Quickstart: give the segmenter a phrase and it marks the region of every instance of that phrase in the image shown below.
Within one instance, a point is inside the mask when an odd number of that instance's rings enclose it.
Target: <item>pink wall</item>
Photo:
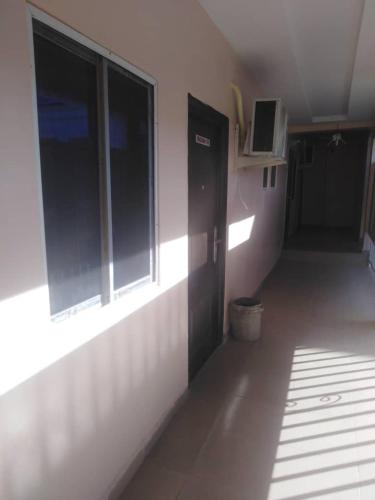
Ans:
[[[226,290],[227,302],[236,297],[255,293],[262,282],[273,267],[279,256],[283,244],[284,230],[285,202],[287,170],[285,166],[278,166],[277,171],[277,181],[275,189],[262,190],[262,169],[255,169],[251,171],[230,172],[228,194],[228,224],[254,216],[251,235],[248,241],[229,251],[227,255],[226,280]]]
[[[228,225],[254,215],[254,225],[251,238],[227,253],[227,300],[237,295],[253,293],[277,260],[281,245],[286,170],[281,166],[277,191],[262,191],[262,170],[244,171],[238,174],[233,171],[234,104],[229,84],[233,80],[245,91],[247,105],[252,95],[259,94],[226,41],[195,0],[36,0],[35,5],[153,76],[158,81],[158,166],[160,266],[160,284],[135,293],[99,310],[91,311],[57,325],[49,323],[39,172],[33,111],[32,60],[27,6],[24,0],[2,0],[0,22],[1,91],[0,136],[0,225],[1,229],[0,270],[0,498],[34,500],[101,500],[147,443],[157,427],[187,386],[187,92],[230,117],[230,149],[228,203]]]

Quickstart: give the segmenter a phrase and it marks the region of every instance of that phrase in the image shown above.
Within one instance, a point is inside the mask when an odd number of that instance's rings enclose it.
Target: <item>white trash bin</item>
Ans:
[[[264,309],[260,300],[254,298],[242,297],[231,302],[231,319],[232,333],[235,339],[239,340],[252,341],[259,339],[261,332],[261,325],[262,313]]]

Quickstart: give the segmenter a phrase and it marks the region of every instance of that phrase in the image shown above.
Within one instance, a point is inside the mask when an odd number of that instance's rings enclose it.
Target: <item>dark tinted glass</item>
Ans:
[[[38,114],[44,214],[50,300],[52,315],[100,294],[101,272],[99,198],[98,152],[96,66],[66,49],[39,35],[34,34]]]
[[[266,101],[262,102],[256,102],[255,116],[254,121],[253,148],[253,151],[258,152],[272,152],[273,148],[274,125],[276,109],[276,101]]]
[[[276,182],[277,168],[276,166],[272,166],[271,169],[271,186],[272,188],[276,187]]]
[[[152,155],[152,100],[151,87],[136,80],[121,71],[111,66],[108,70],[109,117],[112,213],[114,288],[116,290],[150,275],[151,271],[151,249],[153,245],[151,230],[152,195],[151,191],[152,179],[151,159]]]
[[[264,168],[263,169],[263,188],[267,188],[268,186],[268,167]]]

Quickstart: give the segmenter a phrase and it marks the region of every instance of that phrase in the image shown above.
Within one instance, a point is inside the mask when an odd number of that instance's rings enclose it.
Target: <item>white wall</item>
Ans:
[[[34,500],[94,500],[102,498],[118,476],[123,473],[187,385],[187,92],[230,117],[230,152],[228,198],[228,224],[253,217],[252,237],[227,253],[226,300],[238,295],[253,293],[276,261],[281,246],[286,169],[280,167],[278,187],[275,191],[262,191],[262,170],[237,174],[233,172],[234,105],[229,84],[232,80],[246,90],[246,101],[259,92],[241,67],[226,41],[195,0],[36,0],[35,5],[147,72],[158,81],[158,122],[160,284],[136,293],[100,310],[90,311],[58,325],[49,323],[39,172],[35,135],[35,118],[33,114],[32,61],[26,2],[22,0],[0,0],[0,223],[1,233],[0,256],[0,498]]]

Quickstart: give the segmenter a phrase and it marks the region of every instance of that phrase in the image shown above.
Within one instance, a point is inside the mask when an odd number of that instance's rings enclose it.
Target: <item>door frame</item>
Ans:
[[[219,152],[218,170],[219,190],[218,200],[219,204],[219,221],[217,230],[220,243],[217,249],[217,269],[218,289],[217,293],[218,309],[218,329],[215,340],[215,349],[222,343],[224,331],[224,306],[225,284],[225,265],[227,242],[227,196],[228,174],[228,154],[229,132],[229,120],[226,116],[200,101],[188,93],[188,127],[187,131],[188,143],[188,190],[189,188],[189,141],[190,117],[194,116],[214,124],[219,128],[220,145]],[[190,326],[191,322],[190,311],[190,294],[188,290],[188,333],[190,336]],[[188,262],[188,282],[190,279],[190,259]],[[189,365],[189,382],[192,377]],[[190,235],[188,230],[189,249],[190,247]],[[189,191],[188,193],[188,204],[189,202]]]

